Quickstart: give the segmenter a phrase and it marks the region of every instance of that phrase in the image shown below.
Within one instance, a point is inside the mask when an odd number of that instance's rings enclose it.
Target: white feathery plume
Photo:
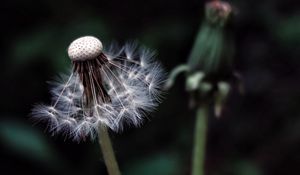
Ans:
[[[76,140],[81,140],[88,136],[94,139],[99,125],[104,125],[115,131],[121,131],[125,124],[139,126],[142,122],[146,114],[151,111],[157,106],[161,96],[161,87],[164,80],[164,73],[160,64],[154,60],[155,53],[145,48],[138,48],[136,43],[126,44],[123,48],[114,47],[117,45],[113,45],[107,50],[103,49],[101,41],[94,37],[90,36],[86,36],[77,39],[71,43],[68,49],[68,53],[73,65],[73,69],[70,75],[64,75],[57,81],[53,83],[53,87],[51,91],[52,97],[52,105],[38,105],[33,110],[33,115],[36,119],[49,121],[50,131],[55,132],[63,132],[67,135]]]

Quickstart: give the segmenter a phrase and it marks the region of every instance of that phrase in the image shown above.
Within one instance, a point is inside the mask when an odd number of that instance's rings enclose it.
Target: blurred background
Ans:
[[[195,0],[129,0],[125,1],[109,0],[90,0],[77,2],[69,0],[56,1],[48,0],[41,1],[35,0],[3,0],[0,9],[1,30],[0,89],[1,102],[0,117],[0,174],[43,174],[47,175],[58,174],[86,175],[107,174],[97,141],[76,143],[59,135],[51,136],[46,130],[47,123],[34,124],[30,117],[31,107],[38,102],[49,102],[50,98],[48,80],[52,80],[56,75],[67,71],[70,65],[66,50],[70,42],[79,36],[92,35],[99,37],[105,45],[113,41],[117,41],[122,44],[129,40],[137,40],[144,45],[157,51],[158,57],[168,72],[178,64],[185,63],[198,30],[204,18],[204,9],[205,1]],[[232,91],[228,99],[223,116],[219,119],[211,117],[209,123],[206,157],[206,171],[208,175],[278,175],[299,173],[300,157],[300,85],[299,81],[300,71],[300,23],[299,0],[234,0],[230,2],[235,9],[235,17],[233,21],[232,32],[236,47],[235,60],[235,69],[241,73],[245,88],[245,95]],[[124,175],[190,175],[194,120],[194,111],[188,108],[188,96],[184,88],[184,76],[178,78],[176,84],[165,96],[165,100],[141,128],[128,128],[122,134],[111,133],[117,157]]]

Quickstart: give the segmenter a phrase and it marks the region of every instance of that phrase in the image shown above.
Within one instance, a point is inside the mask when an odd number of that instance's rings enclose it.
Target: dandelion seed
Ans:
[[[71,43],[68,49],[68,54],[72,62],[72,70],[69,76],[62,76],[61,80],[54,83],[54,87],[51,91],[53,97],[51,106],[43,105],[36,106],[33,110],[33,116],[40,120],[49,120],[52,132],[58,132],[62,131],[69,136],[77,140],[83,139],[87,136],[94,138],[99,125],[104,125],[115,131],[120,131],[126,123],[136,126],[140,125],[146,113],[154,109],[157,105],[159,101],[161,92],[161,86],[164,80],[163,72],[161,66],[153,60],[155,54],[147,49],[138,49],[136,43],[132,44],[126,44],[123,48],[119,49],[113,45],[106,52],[103,48],[101,41],[94,37],[90,36],[86,36],[77,39]]]

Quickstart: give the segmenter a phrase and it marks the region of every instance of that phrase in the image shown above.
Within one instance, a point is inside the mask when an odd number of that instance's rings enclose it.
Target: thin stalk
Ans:
[[[208,119],[208,105],[207,105],[204,104],[199,107],[198,107],[196,115],[196,120],[194,132],[194,141],[193,158],[192,171],[192,175],[204,175],[205,152],[206,144],[206,135]]]
[[[100,126],[99,128],[98,135],[98,139],[102,152],[102,153],[107,170],[109,175],[121,175],[117,161],[113,150],[112,145],[107,128],[104,126]]]

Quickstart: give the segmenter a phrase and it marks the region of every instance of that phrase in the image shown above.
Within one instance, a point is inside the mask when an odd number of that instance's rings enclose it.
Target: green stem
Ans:
[[[180,65],[173,69],[169,76],[168,80],[166,81],[164,89],[166,89],[166,90],[172,87],[174,83],[176,78],[180,73],[187,72],[189,71],[189,66],[184,64],[183,64],[181,65]]]
[[[109,175],[121,175],[115,155],[113,150],[112,145],[107,128],[104,126],[100,126],[98,132],[98,139],[102,152],[105,164]]]
[[[204,169],[205,155],[206,139],[206,135],[208,119],[208,105],[203,104],[201,107],[198,107],[196,116],[196,120],[194,134],[194,143],[193,158],[192,171],[192,175],[204,175]]]

